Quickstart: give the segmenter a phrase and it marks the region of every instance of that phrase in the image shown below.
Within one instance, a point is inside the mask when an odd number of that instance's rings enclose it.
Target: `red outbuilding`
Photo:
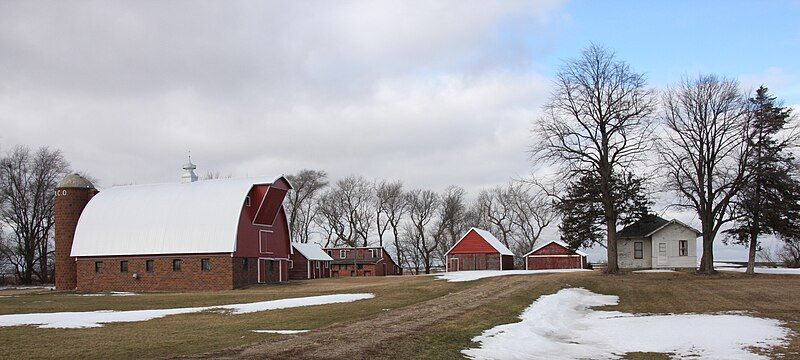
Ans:
[[[559,269],[581,269],[586,267],[587,261],[587,254],[578,250],[572,250],[566,243],[557,240],[553,240],[537,247],[530,252],[524,255],[526,267],[526,270]]]
[[[483,270],[514,270],[513,253],[499,240],[487,231],[475,228],[471,228],[466,234],[447,251],[446,256],[446,271]]]
[[[330,277],[330,270],[332,259],[319,245],[315,244],[302,243],[292,242],[293,251],[289,265],[289,277],[294,280],[322,278]]]

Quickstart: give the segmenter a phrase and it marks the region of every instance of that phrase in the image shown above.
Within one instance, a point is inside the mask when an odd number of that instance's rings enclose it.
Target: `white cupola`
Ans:
[[[189,183],[197,181],[198,177],[194,171],[197,167],[191,161],[191,155],[189,155],[189,159],[188,163],[184,164],[182,168],[184,171],[181,177],[181,183]]]

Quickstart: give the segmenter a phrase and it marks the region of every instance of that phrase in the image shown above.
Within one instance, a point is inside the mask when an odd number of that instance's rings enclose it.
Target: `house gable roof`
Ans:
[[[316,244],[300,243],[292,242],[292,247],[296,250],[304,257],[308,260],[329,261],[334,261],[321,247]]]
[[[588,254],[582,251],[578,250],[572,250],[569,246],[569,245],[564,242],[560,240],[552,240],[536,247],[531,251],[522,256],[526,257],[539,250],[553,243],[571,251],[573,251],[577,254],[581,256],[588,256]]]
[[[480,229],[473,227],[462,236],[445,254],[449,254],[454,248],[470,234],[470,232],[474,231],[482,238],[493,248],[498,251],[501,255],[514,255],[504,244],[489,232],[485,230]]]
[[[649,237],[661,230],[672,224],[678,224],[695,232],[698,236],[702,233],[694,228],[675,219],[671,220],[667,220],[656,215],[648,215],[640,220],[628,226],[617,232],[617,236],[620,238],[626,238]]]
[[[80,217],[76,229],[71,256],[108,256],[131,255],[212,253],[231,253],[235,251],[239,223],[246,196],[255,185],[269,185],[281,177],[261,177],[254,178],[206,180],[188,183],[121,186],[102,190],[90,200]]]

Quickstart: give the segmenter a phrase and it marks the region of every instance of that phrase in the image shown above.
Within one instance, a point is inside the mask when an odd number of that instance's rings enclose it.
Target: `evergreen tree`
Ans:
[[[560,199],[556,205],[562,216],[562,221],[559,227],[561,234],[561,239],[574,249],[590,247],[597,244],[605,247],[606,220],[598,182],[594,173],[586,173],[568,186],[564,197]],[[651,203],[647,198],[645,191],[644,180],[630,173],[622,174],[615,173],[612,177],[611,188],[616,200],[615,208],[618,209],[618,225],[625,225],[635,222],[648,214]]]
[[[770,95],[766,87],[762,86],[757,90],[755,97],[749,99],[752,114],[751,139],[749,144],[754,154],[746,164],[748,172],[752,174],[752,180],[747,183],[735,200],[734,207],[735,222],[733,227],[725,232],[728,236],[727,240],[749,247],[748,266],[746,272],[753,275],[756,252],[759,248],[759,236],[772,234],[787,238],[796,238],[800,232],[800,225],[797,220],[800,216],[800,184],[794,177],[796,169],[792,155],[787,151],[794,140],[794,136],[780,138],[781,134],[788,126],[792,111],[776,102],[776,98]]]

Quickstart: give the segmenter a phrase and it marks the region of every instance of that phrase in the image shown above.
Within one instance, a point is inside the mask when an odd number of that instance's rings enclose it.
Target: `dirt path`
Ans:
[[[336,324],[282,340],[266,342],[246,347],[230,349],[200,355],[198,358],[256,358],[261,359],[284,358],[308,358],[323,359],[338,358],[361,359],[365,350],[372,349],[393,339],[405,337],[445,319],[455,317],[504,297],[529,285],[531,281],[525,277],[502,277],[453,293],[421,303],[389,311],[383,314],[342,324]]]

